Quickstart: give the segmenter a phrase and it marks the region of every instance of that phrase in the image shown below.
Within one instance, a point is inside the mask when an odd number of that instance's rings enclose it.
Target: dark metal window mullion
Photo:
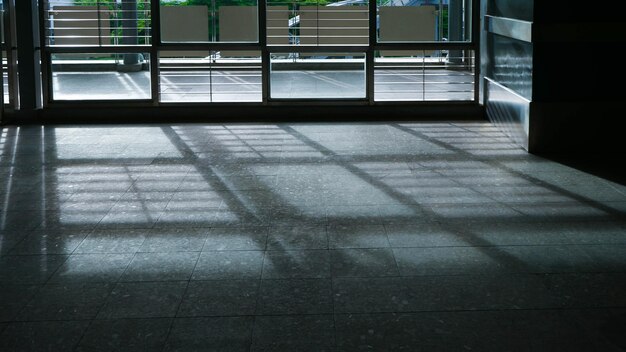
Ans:
[[[421,56],[422,58],[422,101],[426,101],[426,54],[426,50],[422,50]]]
[[[217,56],[217,52],[212,50],[209,53],[210,60],[209,61],[209,102],[213,102],[213,73],[214,65],[213,65],[215,61]]]
[[[366,77],[366,98],[370,105],[374,104],[375,80],[375,55],[374,44],[376,44],[378,40],[377,35],[377,0],[369,0],[368,4],[369,12],[369,29],[368,33],[369,35],[369,41],[366,53],[365,63]]]
[[[98,38],[98,46],[102,48],[102,32],[101,27],[102,29],[101,16],[100,10],[101,6],[101,2],[98,0],[96,3],[97,22]],[[122,26],[124,26],[124,23],[122,23]]]
[[[18,84],[19,84],[17,74],[17,64],[16,28],[14,23],[15,17],[15,10],[13,0],[5,1],[6,8],[5,11],[5,46],[7,49],[7,70],[9,89],[9,103],[11,108],[14,109],[18,108],[19,103]]]
[[[151,8],[150,19],[150,26],[151,30],[150,37],[150,66],[151,88],[151,98],[153,106],[159,105],[160,91],[160,68],[159,47],[161,46],[160,15],[160,1],[156,0],[151,0],[150,4]]]
[[[46,21],[47,23],[46,12],[50,14],[50,8],[46,9],[49,5],[49,1],[41,1],[38,10],[40,28],[39,32],[40,38],[40,47],[42,88],[43,99],[42,104],[44,108],[53,100],[53,96],[52,60],[51,53],[47,49],[48,47],[46,39]]]
[[[261,63],[262,97],[262,103],[266,104],[271,100],[270,91],[270,53],[267,44],[267,0],[258,0],[257,8],[258,10],[258,41],[261,51]]]
[[[471,13],[469,17],[471,21],[471,41],[474,45],[474,56],[473,60],[474,76],[474,103],[480,103],[480,75],[481,71],[480,58],[481,58],[480,51],[481,24],[480,11],[481,5],[481,1],[477,0],[470,0],[472,3],[471,9]]]

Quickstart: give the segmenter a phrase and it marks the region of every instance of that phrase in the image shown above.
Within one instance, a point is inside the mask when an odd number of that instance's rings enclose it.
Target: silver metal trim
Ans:
[[[527,42],[532,42],[533,38],[533,22],[501,17],[491,16],[487,15],[485,18],[485,30],[491,33]]]
[[[511,89],[499,83],[493,79],[486,76],[483,78],[490,83],[493,84],[497,85],[500,88],[507,91],[508,92],[529,103],[533,102],[532,101],[524,97],[518,93]]]

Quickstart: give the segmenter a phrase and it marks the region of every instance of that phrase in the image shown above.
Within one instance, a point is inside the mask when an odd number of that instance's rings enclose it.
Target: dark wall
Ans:
[[[625,150],[620,124],[626,117],[624,110],[626,99],[626,70],[621,68],[626,57],[621,57],[617,52],[626,45],[626,2],[616,1],[553,0],[547,1],[483,0],[484,22],[485,22],[482,49],[482,70],[486,80],[484,96],[489,118],[511,133],[517,133],[512,139],[526,141],[522,145],[530,151],[540,153],[555,153],[621,152]],[[510,129],[515,124],[518,129]]]
[[[616,52],[626,44],[626,8],[621,2],[599,2],[552,0],[536,2],[534,10],[533,41],[533,106],[531,114],[532,152],[619,152],[625,150],[620,124],[625,116],[624,110],[626,71],[620,68],[625,59]]]
[[[534,14],[533,21],[537,23],[572,23],[589,22],[604,23],[614,21],[620,22],[625,20],[622,18],[625,16],[626,4],[619,0],[606,0],[602,1],[596,0],[538,0],[534,2]],[[508,0],[522,3],[528,0]]]

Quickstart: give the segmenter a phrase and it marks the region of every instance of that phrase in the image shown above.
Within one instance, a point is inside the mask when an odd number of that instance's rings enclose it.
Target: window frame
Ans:
[[[39,1],[40,40],[42,44],[42,75],[44,107],[63,106],[75,106],[86,107],[107,105],[139,107],[146,106],[198,106],[282,105],[315,104],[326,105],[330,104],[361,105],[405,105],[440,104],[440,101],[375,101],[374,96],[375,84],[374,80],[375,52],[387,50],[413,50],[417,51],[436,50],[456,50],[473,52],[474,99],[470,101],[460,101],[450,100],[445,103],[466,103],[479,104],[480,48],[479,50],[480,19],[479,15],[480,1],[470,0],[470,40],[462,42],[379,42],[376,26],[369,25],[369,44],[351,46],[315,45],[267,45],[267,0],[258,0],[258,42],[221,42],[183,43],[162,42],[161,36],[160,9],[161,5],[159,0],[150,0],[151,41],[149,45],[121,46],[56,47],[47,45],[45,24],[47,20],[44,6],[48,1]],[[261,52],[262,102],[162,102],[159,98],[160,87],[159,52],[164,51],[194,51],[192,50],[213,51],[228,50],[257,51]],[[150,53],[150,78],[151,92],[150,99],[128,100],[97,100],[65,101],[55,100],[52,94],[52,54],[61,53]],[[293,52],[297,53],[318,52],[336,52],[340,53],[353,52],[365,53],[365,98],[331,99],[279,99],[270,97],[270,56],[271,52]],[[368,1],[369,23],[377,23],[378,3],[374,0]]]

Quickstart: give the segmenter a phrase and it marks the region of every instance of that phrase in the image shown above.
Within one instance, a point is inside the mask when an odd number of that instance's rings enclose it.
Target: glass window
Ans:
[[[50,77],[43,80],[52,100],[146,100],[156,96],[161,103],[263,102],[263,98],[280,100],[341,99],[371,99],[379,101],[474,100],[474,53],[470,50],[443,50],[452,47],[442,42],[467,42],[471,40],[472,0],[376,0],[376,23],[370,23],[369,0],[268,0],[264,8],[259,8],[258,0],[40,0],[44,13],[46,45],[44,49],[44,64],[51,67]],[[366,54],[377,41],[381,42],[373,53],[374,82],[366,82]],[[259,37],[259,11],[265,11],[268,47],[260,48]],[[159,11],[159,43],[152,43],[151,11],[153,7]],[[158,54],[154,85],[150,85],[150,50]],[[15,84],[15,75],[4,75],[2,84]],[[472,44],[456,43],[454,47],[473,48]],[[368,93],[367,84],[373,85],[373,98]],[[426,41],[433,50],[423,50]],[[3,64],[6,70],[6,52],[3,52]],[[269,47],[269,63],[264,55]],[[108,46],[123,46],[116,50]],[[249,43],[231,45],[221,43]],[[5,89],[5,99],[10,90]]]
[[[271,97],[281,99],[354,99],[366,97],[365,73],[365,53],[271,53],[270,74]]]
[[[4,27],[4,20],[5,14],[4,1],[2,0],[0,0],[0,44],[4,46],[5,42]]]
[[[9,70],[7,47],[5,35],[5,20],[6,12],[4,1],[0,0],[0,63],[0,71],[2,74],[2,86],[3,99],[2,101],[5,105],[10,103],[9,81],[9,77],[8,68]]]
[[[367,45],[369,41],[368,0],[328,0],[269,0],[267,4],[267,39],[268,45]]]
[[[119,1],[115,0],[48,0],[43,3],[46,20],[45,25],[47,46],[63,46],[76,47],[89,46],[150,45],[150,0]]]
[[[149,55],[145,53],[81,53],[79,54],[52,54],[52,90],[54,100],[117,100],[150,99],[150,74]]]
[[[161,38],[163,42],[258,42],[258,9],[257,0],[161,0]]]
[[[376,53],[374,69],[375,77],[375,86],[374,97],[376,101],[429,101],[452,100],[474,100],[474,63],[473,52],[456,50],[446,51],[421,51],[397,50],[395,51],[380,51]]]
[[[159,59],[160,77],[160,102],[262,102],[261,63],[261,53],[256,51],[230,51],[199,52],[162,52]]]
[[[1,66],[2,64],[1,70],[2,74],[3,96],[3,102],[4,104],[8,104],[10,100],[9,93],[9,89],[8,68],[8,64],[7,55],[6,51],[2,50],[1,53]]]
[[[0,45],[2,50],[0,52],[1,57],[0,58],[0,64],[2,65],[0,68],[0,72],[2,72],[3,96],[3,102],[6,103],[9,101],[8,90],[8,75],[4,72],[7,72],[7,62],[5,58],[7,57],[5,50],[4,25],[4,5],[2,0],[0,0]]]
[[[472,0],[418,0],[414,1],[396,0],[378,0],[378,42],[422,42],[445,41],[470,41],[471,22],[470,18]]]

